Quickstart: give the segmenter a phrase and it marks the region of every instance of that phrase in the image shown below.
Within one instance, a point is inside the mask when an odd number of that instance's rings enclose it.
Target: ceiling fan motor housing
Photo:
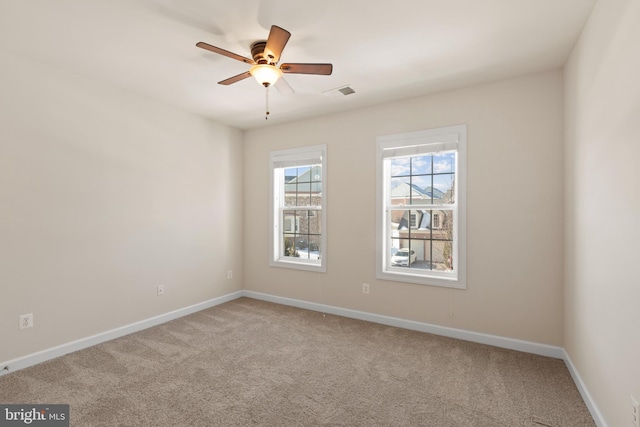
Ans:
[[[265,39],[260,41],[257,41],[251,44],[251,53],[254,60],[257,64],[263,64],[276,65],[273,61],[274,58],[265,56],[265,51],[266,43]]]

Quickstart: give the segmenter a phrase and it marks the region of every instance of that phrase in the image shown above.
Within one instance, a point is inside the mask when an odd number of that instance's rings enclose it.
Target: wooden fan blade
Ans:
[[[252,76],[251,75],[249,71],[242,73],[224,80],[219,82],[218,83],[218,84],[225,85],[229,85],[245,79]]]
[[[291,35],[291,33],[285,30],[280,27],[273,25],[271,28],[265,47],[264,54],[267,59],[270,63],[276,64],[279,60],[281,54]]]
[[[240,61],[249,64],[256,64],[253,60],[231,52],[215,46],[202,42],[197,42],[196,46],[209,51]]]
[[[332,64],[303,63],[287,63],[281,65],[280,69],[285,73],[303,74],[332,75]]]

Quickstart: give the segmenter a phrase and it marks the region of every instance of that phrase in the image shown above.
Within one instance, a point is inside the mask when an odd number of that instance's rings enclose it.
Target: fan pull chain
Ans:
[[[265,120],[268,120],[269,110],[269,88],[267,85],[266,90],[266,109]]]

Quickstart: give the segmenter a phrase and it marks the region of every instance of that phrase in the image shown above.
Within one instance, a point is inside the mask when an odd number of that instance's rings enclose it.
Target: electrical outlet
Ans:
[[[164,286],[162,285],[158,285],[157,288],[157,296],[161,296],[164,295]]]
[[[19,323],[20,329],[30,328],[33,327],[33,313],[27,313],[29,314],[20,315],[19,318]]]
[[[227,279],[232,279],[233,275],[233,274],[232,270],[228,270],[227,275]]]
[[[634,395],[630,396],[631,400],[632,410],[632,419],[636,427],[640,427],[640,407],[637,400],[632,396]]]
[[[367,283],[363,283],[362,286],[362,290],[363,294],[369,294],[370,292],[370,285]]]

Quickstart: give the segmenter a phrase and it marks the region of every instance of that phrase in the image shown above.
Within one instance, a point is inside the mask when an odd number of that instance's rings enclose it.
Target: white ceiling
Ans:
[[[40,62],[103,82],[238,128],[247,129],[345,110],[528,73],[561,67],[572,49],[596,0],[313,0],[0,0],[0,46]],[[284,75],[296,94],[285,95],[271,89],[271,115],[265,122],[265,90],[250,78],[229,86],[217,85],[219,81],[248,70],[248,65],[195,47],[200,40],[250,58],[249,45],[256,40],[265,39],[273,23],[293,33],[279,62],[331,62],[334,66],[332,76]],[[322,92],[349,84],[357,93],[333,100]]]

